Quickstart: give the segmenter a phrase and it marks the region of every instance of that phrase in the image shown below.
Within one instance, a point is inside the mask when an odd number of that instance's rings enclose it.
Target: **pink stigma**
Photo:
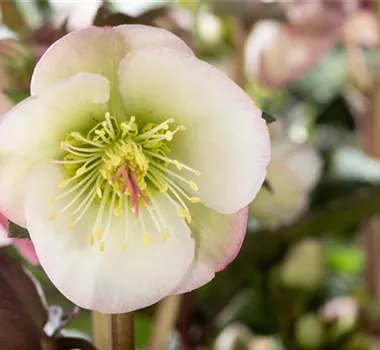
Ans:
[[[127,163],[121,165],[112,178],[112,182],[115,183],[122,176],[122,184],[123,182],[122,193],[124,194],[126,189],[128,188],[131,198],[131,203],[132,209],[137,219],[139,212],[139,198],[141,198],[145,204],[148,204],[148,198],[144,194],[140,187],[136,178],[135,172],[129,169]]]

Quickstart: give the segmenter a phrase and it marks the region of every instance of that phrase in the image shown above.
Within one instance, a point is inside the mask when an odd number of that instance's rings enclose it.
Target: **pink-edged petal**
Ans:
[[[197,176],[185,171],[180,172],[181,175],[197,183],[200,191],[193,194],[200,197],[205,205],[222,213],[229,214],[234,213],[250,203],[257,193],[265,178],[266,168],[270,155],[270,145],[268,132],[265,122],[261,117],[261,113],[247,95],[231,80],[220,71],[193,56],[166,48],[149,48],[135,51],[125,57],[119,66],[119,77],[120,91],[123,98],[127,115],[134,115],[140,122],[154,122],[159,123],[169,118],[173,118],[176,124],[183,124],[187,129],[178,133],[170,143],[171,151],[170,156],[200,171],[203,175]]]
[[[61,156],[60,143],[65,140],[68,133],[74,131],[85,131],[97,121],[103,119],[106,111],[110,90],[108,79],[98,75],[83,73],[58,82],[41,94],[27,99],[13,108],[5,114],[0,124],[0,206],[2,213],[12,221],[23,226],[25,223],[24,210],[23,206],[24,202],[26,180],[33,166],[42,160]]]
[[[219,214],[199,204],[197,205],[192,205],[190,209],[193,220],[190,226],[192,232],[192,236],[196,243],[196,251],[194,261],[184,278],[172,293],[175,294],[184,293],[200,287],[208,282],[214,277],[215,273],[222,270],[231,263],[239,252],[245,236],[247,225],[248,207],[244,208],[235,214]]]
[[[2,247],[8,245],[12,243],[12,241],[8,236],[8,221],[6,217],[0,213],[0,247]]]
[[[16,248],[23,258],[33,265],[39,265],[39,260],[37,255],[33,244],[30,240],[18,238],[19,239],[13,239],[13,243]]]
[[[58,41],[48,49],[36,66],[32,79],[31,86],[32,95],[37,93],[57,80],[79,73],[84,72],[100,74],[108,78],[112,83],[116,78],[117,67],[121,59],[129,52],[147,46],[166,46],[176,50],[192,54],[191,50],[186,44],[173,34],[163,29],[141,25],[123,25],[116,27],[91,27],[74,32],[67,35]]]
[[[9,111],[13,106],[13,104],[11,100],[1,91],[0,92],[0,121],[2,116],[2,115]]]
[[[90,244],[96,214],[100,203],[95,201],[90,209],[75,226],[65,213],[52,220],[48,218],[65,204],[58,200],[52,201],[63,191],[57,187],[63,178],[62,168],[54,164],[42,163],[31,174],[25,203],[27,226],[42,266],[56,287],[70,300],[81,307],[107,313],[123,313],[144,307],[156,302],[169,294],[182,279],[194,257],[194,241],[190,235],[190,231],[183,219],[177,215],[174,206],[168,201],[157,195],[156,201],[165,219],[171,234],[165,241],[161,238],[145,208],[140,208],[140,212],[143,216],[147,232],[151,238],[151,244],[144,244],[142,226],[133,218],[132,213],[127,227],[124,216],[114,216],[107,237],[104,241],[104,251],[100,252],[97,241],[94,245]],[[128,247],[123,249],[122,244],[128,233]]]
[[[248,38],[246,49],[247,74],[260,80],[265,86],[275,89],[281,88],[290,83],[300,78],[309,71],[330,48],[337,42],[340,32],[340,28],[335,29],[334,31],[317,35],[305,33],[301,31],[295,31],[289,26],[272,21],[264,21],[258,25]]]

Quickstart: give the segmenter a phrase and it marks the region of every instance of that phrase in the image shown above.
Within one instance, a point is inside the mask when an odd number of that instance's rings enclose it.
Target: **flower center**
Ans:
[[[89,209],[94,201],[98,202],[98,212],[90,239],[91,244],[98,243],[100,251],[104,251],[106,239],[114,216],[125,216],[126,231],[122,246],[127,247],[129,238],[128,229],[129,216],[131,212],[139,222],[142,232],[142,240],[145,245],[151,245],[152,237],[147,232],[143,214],[139,207],[144,206],[162,239],[166,240],[170,235],[164,216],[154,199],[154,193],[161,192],[176,207],[178,215],[185,218],[187,222],[191,222],[190,213],[185,201],[198,204],[201,200],[188,194],[188,189],[198,191],[198,186],[178,173],[183,170],[187,171],[199,176],[200,172],[167,156],[171,151],[169,145],[176,133],[186,129],[181,125],[171,129],[174,119],[168,119],[160,124],[149,123],[139,126],[133,116],[127,121],[121,123],[107,112],[104,120],[98,124],[85,135],[78,132],[71,132],[61,144],[61,149],[66,152],[62,160],[53,160],[54,164],[63,164],[66,179],[60,183],[59,188],[69,188],[55,199],[60,200],[70,198],[69,202],[57,213],[51,214],[51,220],[64,213],[68,214],[71,221],[69,226],[70,230],[78,223]]]

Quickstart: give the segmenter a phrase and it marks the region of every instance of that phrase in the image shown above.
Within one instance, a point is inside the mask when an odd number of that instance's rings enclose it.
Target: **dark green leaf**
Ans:
[[[262,117],[266,122],[268,124],[272,123],[276,121],[276,118],[268,113],[263,111],[262,113]]]
[[[9,228],[8,229],[9,234],[8,232],[9,237],[14,238],[19,238],[30,239],[29,232],[24,228],[10,221],[8,221]]]

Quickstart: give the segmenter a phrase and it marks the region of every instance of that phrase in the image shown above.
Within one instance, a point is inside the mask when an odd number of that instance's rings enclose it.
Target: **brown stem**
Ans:
[[[94,340],[96,345],[99,350],[135,350],[134,341],[134,332],[133,313],[106,315],[97,312],[93,312],[92,315]]]

